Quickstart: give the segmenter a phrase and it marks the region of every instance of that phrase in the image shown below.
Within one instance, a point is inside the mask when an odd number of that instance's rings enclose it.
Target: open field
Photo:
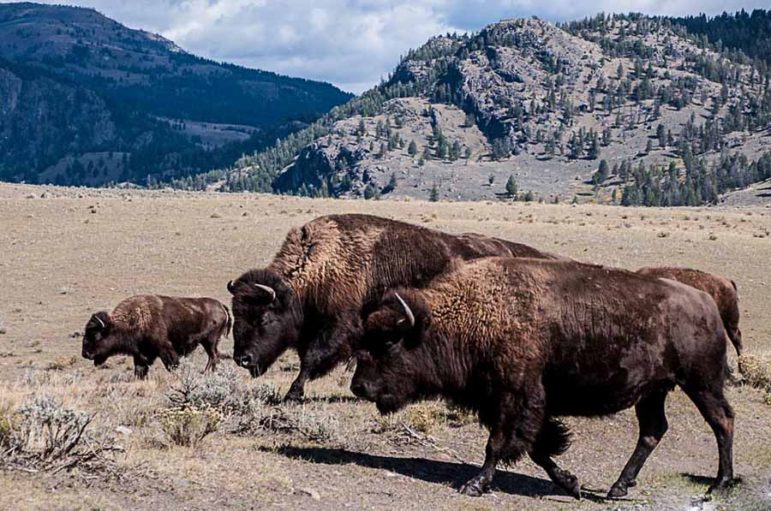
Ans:
[[[585,261],[630,268],[651,265],[684,265],[725,274],[739,283],[744,341],[748,354],[771,359],[771,207],[644,209],[523,203],[448,203],[324,200],[269,196],[69,189],[0,184],[0,347],[0,415],[38,396],[52,396],[66,406],[96,415],[89,429],[96,438],[120,449],[103,454],[106,461],[96,468],[0,470],[0,509],[506,509],[633,510],[656,509],[771,509],[771,405],[765,392],[745,386],[730,386],[727,395],[736,411],[735,468],[742,481],[730,494],[710,501],[700,500],[718,465],[713,433],[681,391],[671,392],[667,407],[670,429],[642,471],[637,486],[624,501],[605,501],[590,491],[580,503],[565,496],[528,459],[498,472],[493,493],[477,499],[457,495],[455,488],[473,474],[483,459],[486,434],[471,418],[437,403],[416,404],[393,417],[380,418],[372,404],[355,401],[347,387],[351,376],[341,368],[327,378],[309,384],[304,405],[283,405],[262,398],[256,411],[222,411],[218,430],[193,447],[175,445],[163,431],[164,411],[170,406],[167,396],[187,378],[205,385],[236,384],[240,392],[285,393],[299,364],[290,352],[257,381],[225,359],[216,377],[197,375],[206,363],[201,351],[177,374],[169,374],[156,362],[147,381],[134,382],[129,359],[115,358],[98,370],[80,356],[80,333],[92,311],[111,308],[123,297],[141,292],[210,296],[229,302],[225,284],[246,269],[266,264],[289,228],[326,213],[368,212],[454,232],[472,231],[504,237]],[[633,411],[602,419],[567,419],[574,432],[574,445],[559,461],[578,476],[587,489],[607,492],[633,449],[637,434]],[[221,351],[230,353],[232,342],[227,338]]]

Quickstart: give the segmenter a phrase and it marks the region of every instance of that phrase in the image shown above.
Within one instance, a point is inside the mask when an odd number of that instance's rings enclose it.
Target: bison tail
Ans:
[[[224,335],[225,333],[225,337],[229,337],[232,329],[233,323],[232,315],[231,314],[229,308],[225,305],[223,304],[222,306],[226,314],[227,319],[226,321],[225,330]]]
[[[533,455],[536,457],[551,457],[558,456],[567,451],[571,444],[572,434],[566,425],[553,417],[547,418],[537,436],[533,449]]]
[[[737,328],[733,329],[727,329],[727,335],[730,341],[734,347],[737,354],[737,356],[741,356],[743,349],[742,336],[741,331]]]

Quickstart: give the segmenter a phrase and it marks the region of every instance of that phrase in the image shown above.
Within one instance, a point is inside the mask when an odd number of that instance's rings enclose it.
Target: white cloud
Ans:
[[[708,13],[768,7],[768,0],[752,1],[718,0],[639,0],[548,1],[524,0],[395,0],[132,0],[79,0],[77,4],[94,8],[124,24],[162,34],[190,52],[214,59],[306,78],[329,81],[347,90],[360,92],[370,87],[392,70],[400,56],[410,48],[419,46],[431,36],[450,31],[476,30],[498,19],[536,15],[551,20],[570,20],[601,12],[638,12],[673,15]],[[61,3],[62,0],[42,0],[48,3]]]

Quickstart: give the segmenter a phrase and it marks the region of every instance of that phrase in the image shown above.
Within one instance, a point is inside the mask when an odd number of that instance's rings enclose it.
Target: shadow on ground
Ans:
[[[473,465],[418,458],[410,458],[390,457],[350,451],[336,448],[283,446],[276,449],[265,449],[291,458],[331,465],[354,464],[364,467],[382,469],[427,482],[452,486],[456,489],[478,473],[481,468]],[[534,497],[567,496],[564,492],[549,480],[516,473],[498,470],[493,485],[494,490],[521,496]],[[597,502],[605,502],[604,497],[592,493],[584,492],[584,498]]]

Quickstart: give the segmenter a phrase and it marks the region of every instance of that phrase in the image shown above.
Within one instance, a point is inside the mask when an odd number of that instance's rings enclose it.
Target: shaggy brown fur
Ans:
[[[491,255],[557,258],[528,246],[475,234],[453,235],[405,223],[368,215],[350,214],[323,216],[290,231],[268,268],[248,271],[227,287],[233,295],[234,331],[234,360],[256,376],[263,374],[287,348],[296,348],[301,359],[301,370],[287,395],[288,399],[302,399],[306,380],[322,376],[351,356],[353,344],[360,335],[362,311],[372,307],[388,288],[397,285],[422,286],[457,261]]]
[[[691,398],[715,432],[719,450],[719,472],[713,488],[724,488],[732,479],[733,411],[722,394],[726,371],[726,335],[716,304],[708,294],[674,281],[578,263],[504,258],[488,258],[470,262],[436,279],[424,289],[404,288],[387,293],[378,308],[368,316],[351,389],[357,396],[375,401],[381,413],[390,413],[416,400],[440,397],[477,412],[481,422],[490,429],[484,466],[460,491],[475,496],[489,489],[498,461],[514,462],[525,452],[549,474],[553,481],[577,498],[581,489],[575,476],[557,466],[551,458],[567,448],[568,432],[554,417],[567,415],[604,416],[635,405],[641,431],[636,449],[608,496],[623,497],[667,428],[664,404],[667,393],[677,384]]]
[[[192,352],[201,343],[208,356],[207,370],[214,370],[219,359],[218,344],[221,337],[229,334],[233,322],[227,307],[215,299],[207,298],[188,298],[147,295],[138,295],[126,299],[119,303],[111,313],[101,311],[93,314],[86,325],[82,348],[82,357],[94,361],[95,366],[102,365],[111,355],[120,354],[133,356],[135,375],[141,379],[146,377],[149,367],[158,356],[169,371],[178,365],[179,358]]]
[[[705,292],[711,296],[718,306],[727,334],[736,351],[738,356],[741,356],[743,349],[741,332],[739,328],[740,313],[738,303],[738,295],[736,283],[732,280],[722,276],[694,269],[673,267],[646,267],[638,270],[636,273],[675,280]]]

